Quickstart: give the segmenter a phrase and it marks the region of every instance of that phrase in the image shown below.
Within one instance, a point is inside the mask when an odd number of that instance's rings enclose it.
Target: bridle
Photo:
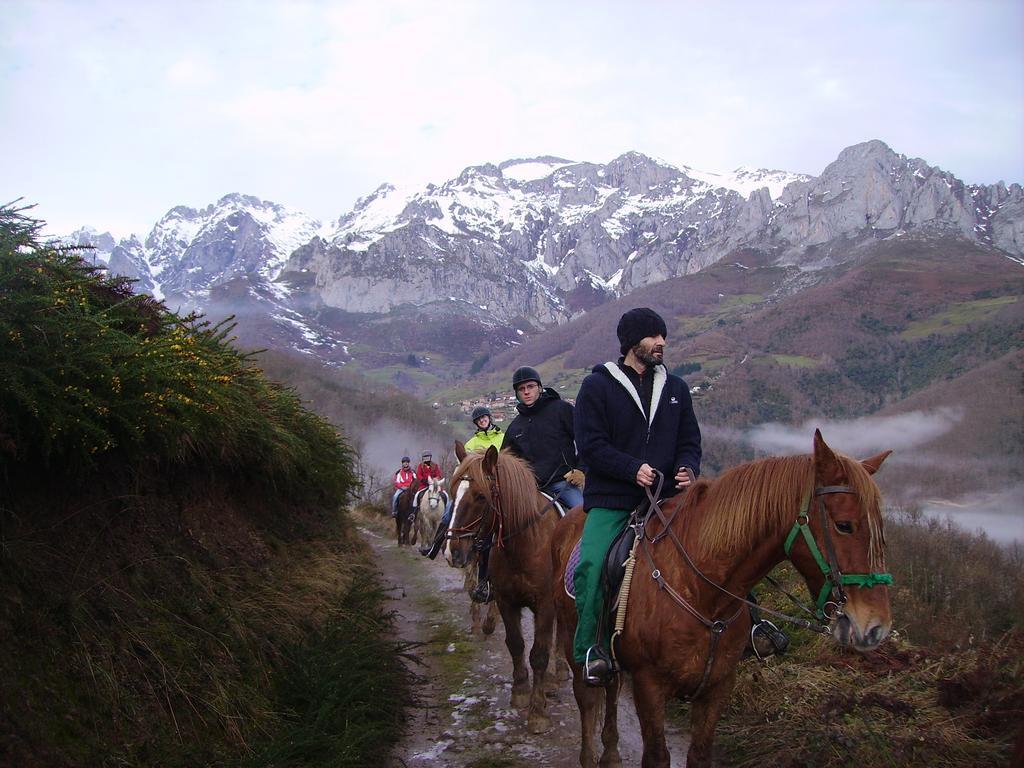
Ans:
[[[784,543],[784,552],[790,561],[792,549],[798,535],[802,536],[811,554],[818,565],[825,579],[816,601],[816,614],[819,618],[831,621],[841,614],[847,601],[846,586],[871,587],[878,585],[892,585],[893,577],[888,573],[843,574],[839,566],[830,528],[827,510],[822,497],[831,494],[856,494],[853,489],[844,484],[814,488],[813,496],[817,501],[825,547],[825,557],[821,552],[809,527],[809,509],[812,496],[806,496],[797,518]]]
[[[496,537],[499,548],[504,547],[504,516],[501,506],[500,487],[496,466],[493,475],[485,475],[484,479],[488,482],[490,493],[487,510],[465,525],[450,528],[448,537],[454,540],[458,539],[473,538],[473,549],[478,552],[489,549]],[[458,482],[471,483],[471,479],[464,475]]]
[[[513,531],[508,530],[501,500],[501,486],[496,465],[492,474],[484,475],[484,480],[488,483],[490,491],[487,509],[466,525],[450,528],[448,535],[451,540],[473,538],[473,549],[478,552],[490,549],[496,543],[499,549],[503,549],[508,541],[539,522],[549,509],[555,509],[554,503],[549,500],[537,516],[526,524]],[[458,482],[471,483],[471,479],[464,475]]]

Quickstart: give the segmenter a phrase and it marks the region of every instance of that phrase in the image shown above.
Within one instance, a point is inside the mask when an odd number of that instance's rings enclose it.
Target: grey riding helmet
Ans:
[[[478,405],[471,411],[471,421],[475,424],[480,417],[487,416],[493,418],[491,411],[487,406],[482,405]]]

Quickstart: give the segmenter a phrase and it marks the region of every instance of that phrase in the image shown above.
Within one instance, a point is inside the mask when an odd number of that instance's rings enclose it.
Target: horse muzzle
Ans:
[[[863,626],[845,613],[840,613],[833,622],[831,634],[836,641],[842,645],[861,652],[868,652],[874,650],[889,636],[891,628],[891,622],[883,622],[876,619],[869,619]]]

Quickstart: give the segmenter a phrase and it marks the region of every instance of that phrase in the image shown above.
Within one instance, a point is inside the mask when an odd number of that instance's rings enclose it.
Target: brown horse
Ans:
[[[890,451],[859,462],[833,452],[816,430],[813,455],[763,459],[733,468],[714,481],[700,480],[686,493],[662,503],[662,515],[648,519],[636,556],[636,568],[628,598],[624,628],[615,645],[620,667],[632,673],[634,700],[642,732],[644,768],[670,766],[665,740],[664,711],[668,697],[691,698],[691,743],[686,764],[693,768],[710,766],[715,727],[734,685],[736,666],[746,647],[752,623],[741,597],[787,556],[818,600],[819,614],[830,622],[827,630],[840,643],[864,652],[873,649],[889,635],[891,618],[884,562],[880,493],[872,478]],[[620,766],[616,713],[619,679],[605,689],[587,687],[572,652],[577,610],[562,586],[566,564],[583,528],[584,516],[578,509],[560,523],[552,539],[559,643],[573,670],[573,688],[580,711],[582,738],[580,764],[586,768],[598,765],[593,736],[604,700],[601,766]]]
[[[397,514],[395,518],[397,545],[401,546],[416,542],[414,538],[411,542],[410,537],[417,511],[412,503],[418,486],[414,481],[410,486],[404,489],[398,497],[396,504]]]
[[[493,543],[490,553],[489,574],[505,629],[505,641],[513,662],[512,706],[518,708],[529,705],[527,723],[530,733],[541,733],[550,727],[545,694],[545,681],[553,636],[554,616],[550,539],[559,515],[537,489],[533,472],[525,461],[491,447],[485,452],[466,452],[462,444],[457,442],[455,452],[461,463],[452,476],[450,492],[456,500],[451,530],[450,552],[453,566],[464,567],[472,560],[473,549]],[[521,625],[521,614],[524,606],[534,613],[534,641],[529,654],[529,664],[533,672],[532,690],[529,672],[524,662],[525,645]]]

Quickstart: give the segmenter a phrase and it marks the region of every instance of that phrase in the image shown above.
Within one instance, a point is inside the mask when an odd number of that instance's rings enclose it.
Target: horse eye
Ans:
[[[837,531],[842,534],[853,534],[853,523],[848,521],[837,521],[835,524]]]

